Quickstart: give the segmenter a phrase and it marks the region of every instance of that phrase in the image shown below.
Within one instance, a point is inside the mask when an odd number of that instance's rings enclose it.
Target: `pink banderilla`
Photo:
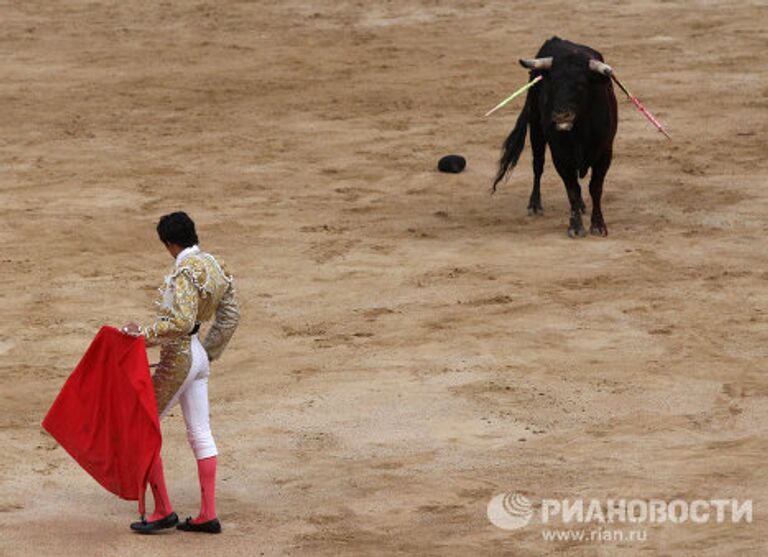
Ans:
[[[629,92],[629,91],[615,75],[611,73],[612,78],[627,96],[629,99],[640,111],[657,129],[669,139],[671,140],[671,137],[650,111],[647,110],[637,98]]]

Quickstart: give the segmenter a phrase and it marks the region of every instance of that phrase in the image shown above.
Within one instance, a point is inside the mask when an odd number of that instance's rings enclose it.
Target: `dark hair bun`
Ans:
[[[163,243],[172,243],[180,246],[184,248],[193,246],[198,243],[198,239],[193,220],[184,212],[180,211],[164,215],[160,218],[157,227],[158,236]]]

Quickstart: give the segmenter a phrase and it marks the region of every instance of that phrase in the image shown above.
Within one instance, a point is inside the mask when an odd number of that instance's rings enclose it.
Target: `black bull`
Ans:
[[[591,48],[554,37],[543,44],[535,59],[520,60],[521,64],[530,70],[530,80],[540,75],[544,78],[528,91],[526,101],[514,128],[504,143],[498,173],[493,184],[493,189],[516,164],[525,144],[526,130],[529,126],[533,160],[534,181],[528,208],[529,214],[542,213],[540,183],[545,157],[545,147],[549,144],[554,165],[565,185],[570,205],[570,219],[568,233],[569,237],[582,237],[586,235],[581,216],[586,209],[578,180],[585,177],[591,167],[589,187],[592,200],[591,233],[606,236],[608,232],[601,212],[601,199],[604,179],[611,163],[613,142],[617,129],[617,105],[610,76],[611,68],[603,63],[602,55]]]

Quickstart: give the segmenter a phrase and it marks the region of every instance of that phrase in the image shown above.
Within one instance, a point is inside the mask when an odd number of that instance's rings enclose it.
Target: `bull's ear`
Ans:
[[[520,59],[519,62],[523,67],[532,70],[548,70],[552,67],[553,57],[545,57],[547,58],[525,59]]]

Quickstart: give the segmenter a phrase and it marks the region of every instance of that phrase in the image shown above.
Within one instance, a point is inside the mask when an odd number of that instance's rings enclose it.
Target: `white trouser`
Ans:
[[[187,437],[195,456],[198,460],[216,456],[218,452],[211,432],[209,420],[208,384],[209,370],[209,363],[207,355],[196,334],[191,339],[191,362],[190,369],[185,380],[179,389],[174,395],[160,415],[161,420],[178,402],[180,402],[186,426]]]

